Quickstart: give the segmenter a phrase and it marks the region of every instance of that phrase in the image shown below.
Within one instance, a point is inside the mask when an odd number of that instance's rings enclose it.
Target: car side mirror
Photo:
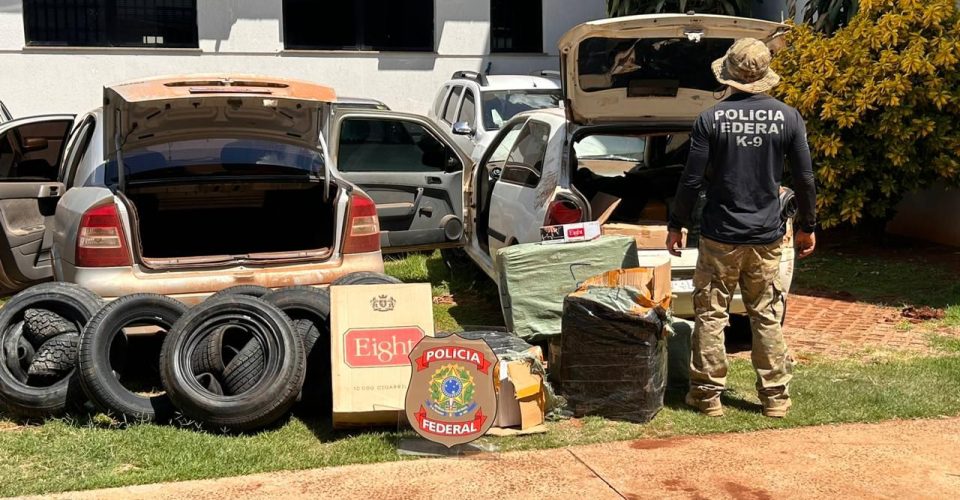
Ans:
[[[47,138],[37,137],[28,137],[23,140],[23,148],[24,152],[30,152],[41,151],[47,149],[49,145]]]
[[[472,135],[474,131],[468,122],[461,121],[453,124],[452,129],[452,134],[457,135],[467,136]]]

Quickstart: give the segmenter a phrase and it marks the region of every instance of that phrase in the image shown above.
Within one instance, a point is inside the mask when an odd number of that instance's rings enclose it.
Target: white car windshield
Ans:
[[[558,107],[561,100],[561,94],[559,88],[550,90],[519,90],[487,91],[482,93],[483,105],[483,121],[485,130],[497,130],[507,121],[520,112],[539,109]]]

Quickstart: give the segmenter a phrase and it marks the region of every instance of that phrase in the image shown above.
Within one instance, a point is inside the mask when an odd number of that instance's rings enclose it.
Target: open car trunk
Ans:
[[[328,258],[333,252],[336,218],[335,210],[336,186],[331,185],[331,195],[324,201],[322,181],[298,181],[242,180],[205,183],[170,182],[128,186],[124,195],[136,214],[135,237],[139,237],[140,256],[146,266],[156,268],[182,265],[249,261],[271,261]]]
[[[587,156],[583,147],[577,154],[577,169],[573,176],[573,186],[590,202],[593,219],[601,221],[604,234],[634,235],[640,250],[666,250],[667,223],[689,150],[689,131],[677,131],[670,132],[644,132],[644,149],[636,154],[618,150],[604,155]],[[703,205],[702,198],[687,233],[686,247],[695,247],[699,237],[699,213]],[[620,133],[630,138],[630,131],[619,131],[583,137],[580,144],[591,139],[602,138],[608,148],[616,148]],[[603,146],[597,144],[591,149],[595,151]]]

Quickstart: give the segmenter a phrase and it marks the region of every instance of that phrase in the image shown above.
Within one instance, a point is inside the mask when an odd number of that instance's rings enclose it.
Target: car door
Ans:
[[[329,146],[336,170],[341,177],[363,189],[376,202],[381,231],[381,246],[385,252],[460,246],[463,234],[463,206],[462,175],[470,160],[443,133],[439,128],[425,117],[397,112],[370,110],[346,110],[337,114]]]
[[[46,229],[53,219],[57,203],[65,188],[59,177],[58,167],[70,132],[74,123],[74,115],[49,115],[14,120],[0,124],[0,230],[0,294],[8,295],[37,282],[52,278],[52,262],[50,252],[53,237]]]
[[[511,244],[539,241],[539,229],[544,219],[546,199],[541,203],[540,188],[544,162],[551,133],[550,125],[531,117],[521,128],[503,165],[498,179],[492,189],[487,232],[490,256],[495,256],[498,249]]]
[[[474,91],[469,87],[464,87],[463,93],[454,123],[463,123],[467,125],[471,131],[469,134],[458,134],[453,129],[453,125],[450,126],[452,137],[457,146],[473,157],[476,148],[477,116],[477,97]]]

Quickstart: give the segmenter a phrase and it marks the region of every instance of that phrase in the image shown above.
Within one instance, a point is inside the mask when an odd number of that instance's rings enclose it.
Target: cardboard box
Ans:
[[[501,361],[498,365],[497,373],[500,384],[498,394],[498,411],[493,426],[499,428],[518,427],[522,430],[527,430],[543,423],[544,419],[545,397],[542,376],[531,373],[531,365],[526,361],[518,360],[516,361]]]
[[[404,419],[404,401],[410,377],[409,353],[421,338],[434,335],[431,288],[430,284],[398,284],[394,285],[331,286],[331,349],[333,396],[333,423],[336,428],[350,425],[395,424]]]
[[[540,228],[541,236],[541,240],[543,244],[554,244],[590,241],[598,238],[601,234],[601,227],[600,222],[593,221],[579,223],[549,226],[544,226]]]
[[[652,300],[659,303],[672,298],[671,285],[671,261],[668,256],[656,259],[649,260],[649,264],[643,267],[613,270],[590,278],[584,281],[580,289],[590,286],[625,287],[648,291]]]
[[[612,223],[607,223],[602,226],[602,233],[605,235],[615,235],[632,236],[636,241],[638,249],[658,249],[662,250],[666,248],[666,241],[668,233],[668,229],[667,225],[660,222],[636,224]],[[687,229],[682,230],[682,238],[681,247],[686,249],[687,239]]]

